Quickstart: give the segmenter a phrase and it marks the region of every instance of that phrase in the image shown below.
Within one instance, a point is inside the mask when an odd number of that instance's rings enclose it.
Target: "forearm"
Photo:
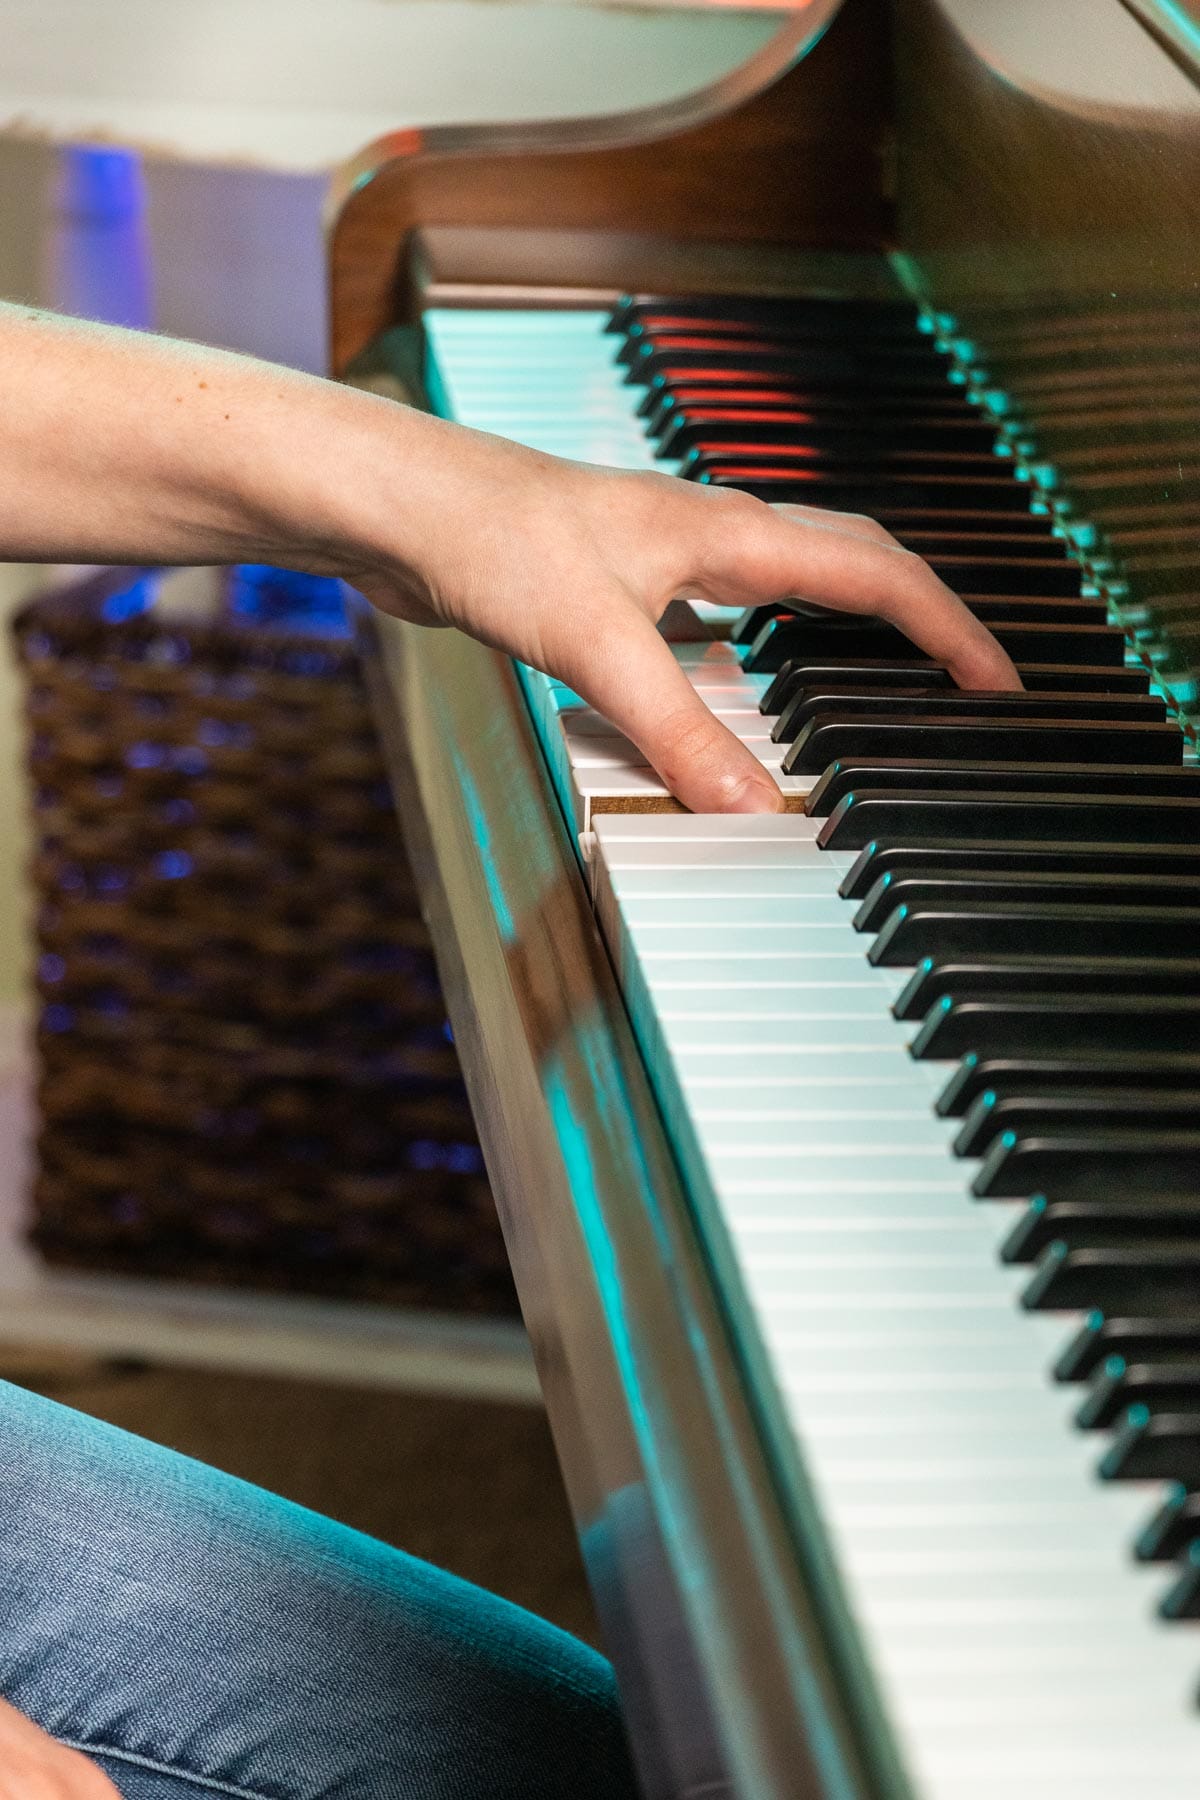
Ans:
[[[351,548],[366,545],[383,505],[381,463],[412,469],[413,511],[431,448],[423,442],[437,421],[327,381],[212,349],[0,306],[0,558],[23,561],[178,563],[276,559],[322,571],[345,572]],[[403,500],[391,506],[392,547],[403,540]]]
[[[1012,664],[988,632],[927,568],[871,520],[798,507],[772,508],[743,494],[660,475],[588,468],[454,425],[342,386],[226,353],[0,306],[0,559],[141,564],[264,561],[345,577],[383,610],[419,624],[454,625],[562,679],[625,732],[685,804],[700,810],[775,810],[781,802],[775,781],[707,708],[654,627],[673,597],[684,593],[743,607],[795,595],[891,620],[964,685],[987,689],[1020,686]]]

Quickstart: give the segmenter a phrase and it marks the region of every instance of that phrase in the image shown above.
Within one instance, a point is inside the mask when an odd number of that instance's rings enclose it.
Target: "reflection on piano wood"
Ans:
[[[673,645],[681,667],[778,779],[793,811],[771,819],[685,817],[627,743],[563,687],[448,635],[377,626],[375,680],[514,1266],[647,1793],[914,1800],[1194,1800],[1200,1781],[1200,1430],[1200,776],[1192,729],[1200,665],[1195,257],[1200,95],[1118,0],[1088,9],[1124,104],[1076,100],[990,48],[956,0],[915,0],[896,12],[900,257],[846,246],[808,194],[802,155],[790,172],[796,226],[778,255],[760,245],[751,281],[702,243],[703,217],[675,217],[676,246],[632,245],[631,265],[689,272],[635,301],[601,303],[620,248],[569,238],[551,309],[530,304],[550,248],[482,238],[473,272],[390,170],[379,218],[430,227],[415,247],[430,291],[419,335],[425,391],[442,412],[565,454],[872,513],[932,562],[1008,647],[1026,682],[1023,695],[965,695],[891,628],[779,604]],[[834,93],[877,10],[854,1],[788,83]],[[412,286],[392,287],[393,309],[359,373],[414,378]],[[535,179],[575,231],[567,155]],[[852,231],[888,209],[881,184],[865,192]]]

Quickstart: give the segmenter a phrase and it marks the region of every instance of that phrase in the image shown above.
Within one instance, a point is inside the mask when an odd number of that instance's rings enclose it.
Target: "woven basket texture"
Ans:
[[[52,1261],[164,1276],[254,1284],[455,1309],[509,1312],[516,1306],[505,1253],[445,1016],[433,955],[398,830],[356,653],[334,585],[257,569],[212,576],[203,601],[170,602],[171,581],[129,570],[39,596],[13,622],[24,673],[35,825],[39,1105],[34,1237]]]

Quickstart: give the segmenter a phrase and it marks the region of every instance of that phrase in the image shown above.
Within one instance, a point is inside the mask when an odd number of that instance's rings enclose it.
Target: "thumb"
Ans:
[[[618,632],[611,627],[597,633],[571,669],[560,671],[572,688],[638,746],[673,794],[692,812],[779,812],[784,804],[776,782],[751,753],[706,706],[650,620],[630,609]]]

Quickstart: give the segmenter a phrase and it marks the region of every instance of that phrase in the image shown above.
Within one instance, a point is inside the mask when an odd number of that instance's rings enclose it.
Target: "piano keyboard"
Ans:
[[[672,302],[625,309],[617,335],[601,313],[432,312],[425,321],[441,410],[557,453],[636,468],[667,465],[690,477],[872,512],[933,562],[1006,643],[1027,684],[1016,700],[959,695],[890,628],[777,606],[738,620],[731,637],[675,647],[691,678],[773,772],[794,811],[773,818],[684,816],[631,748],[562,686],[526,671],[529,703],[567,818],[580,837],[596,908],[781,1469],[803,1462],[913,1787],[922,1800],[1193,1800],[1200,1788],[1199,1642],[1187,1628],[1200,1601],[1200,770],[1094,591],[1004,461],[941,357],[900,306],[771,308]]]

